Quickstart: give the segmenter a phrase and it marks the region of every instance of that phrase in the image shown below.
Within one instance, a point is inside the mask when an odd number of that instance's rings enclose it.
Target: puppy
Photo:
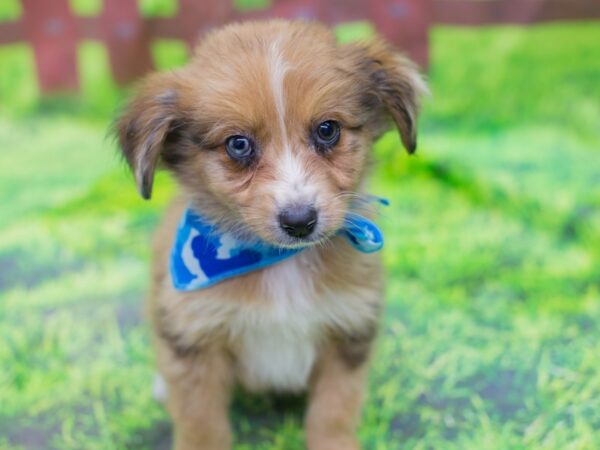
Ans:
[[[189,65],[176,71],[149,75],[116,122],[119,143],[144,198],[151,198],[154,170],[161,165],[173,174],[182,192],[168,210],[154,241],[154,260],[148,308],[159,370],[166,384],[167,406],[174,423],[176,450],[226,450],[231,446],[228,406],[233,388],[238,384],[251,391],[308,392],[308,404],[305,422],[307,448],[314,450],[352,450],[361,447],[355,435],[364,394],[368,355],[376,333],[383,292],[383,282],[379,254],[359,251],[348,236],[341,232],[351,214],[359,212],[373,142],[386,130],[390,118],[399,129],[404,147],[411,153],[416,149],[416,121],[419,98],[425,87],[414,66],[378,38],[368,43],[338,45],[331,31],[317,23],[273,21],[229,25],[208,34],[197,47]],[[208,227],[240,241],[269,247],[286,256],[271,264],[257,264],[234,275],[210,280],[197,289],[178,289],[173,283],[173,255],[185,210],[197,213]],[[210,275],[211,264],[230,251],[223,237],[210,255],[202,249],[210,244],[192,245],[187,253],[201,253],[196,274]],[[239,259],[253,254],[237,252]]]

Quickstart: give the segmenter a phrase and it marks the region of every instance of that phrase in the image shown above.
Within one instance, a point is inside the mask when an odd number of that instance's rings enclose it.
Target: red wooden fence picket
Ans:
[[[136,0],[104,0],[100,29],[104,32],[103,39],[107,48],[112,71],[116,82],[122,84],[132,81],[145,73],[152,65],[149,43],[150,37],[138,9]]]
[[[0,45],[26,41],[33,46],[40,86],[44,92],[78,89],[77,48],[80,41],[86,39],[100,40],[106,45],[114,78],[117,83],[128,83],[152,69],[151,48],[152,41],[158,39],[180,39],[193,46],[198,37],[210,29],[231,21],[272,17],[315,19],[332,25],[359,20],[370,20],[380,33],[425,67],[428,61],[428,34],[431,24],[473,25],[497,23],[527,23],[556,20],[588,20],[600,18],[600,0],[330,0],[272,0],[270,7],[259,11],[241,12],[234,9],[233,0],[178,0],[178,12],[174,18],[141,18],[136,0],[103,0],[102,12],[96,17],[75,17],[70,10],[68,0],[22,0],[23,17],[17,21],[0,23]]]
[[[22,26],[27,40],[32,44],[36,61],[40,86],[43,91],[68,90],[78,89],[78,82],[77,63],[76,59],[77,31],[74,17],[71,12],[67,0],[22,0],[23,12]]]

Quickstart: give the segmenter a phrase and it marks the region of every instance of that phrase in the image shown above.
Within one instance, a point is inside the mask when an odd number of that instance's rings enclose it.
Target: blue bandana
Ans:
[[[222,232],[204,219],[194,210],[187,208],[179,225],[170,260],[170,271],[174,286],[179,291],[189,291],[211,286],[223,280],[275,264],[296,254],[306,248],[287,248],[277,247],[263,241],[242,242],[231,232]],[[375,252],[383,248],[383,236],[378,227],[371,221],[357,214],[349,213],[346,217],[343,227],[337,233],[344,236],[355,249],[365,253]],[[388,205],[387,200],[376,198],[381,204]]]

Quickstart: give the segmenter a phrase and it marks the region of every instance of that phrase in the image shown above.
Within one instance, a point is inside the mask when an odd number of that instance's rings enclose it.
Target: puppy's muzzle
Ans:
[[[314,230],[318,220],[318,214],[316,209],[310,205],[293,205],[284,209],[279,215],[279,223],[282,229],[290,236],[296,238],[307,238]]]

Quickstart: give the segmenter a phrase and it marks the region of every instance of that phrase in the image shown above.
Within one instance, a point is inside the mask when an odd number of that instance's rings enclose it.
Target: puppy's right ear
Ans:
[[[179,92],[177,75],[173,73],[159,73],[148,76],[140,85],[135,96],[126,106],[121,114],[114,123],[114,129],[117,136],[120,148],[135,177],[139,192],[144,199],[149,199],[151,195],[155,170],[168,135],[172,131],[177,128],[180,120],[178,116],[178,102]]]

